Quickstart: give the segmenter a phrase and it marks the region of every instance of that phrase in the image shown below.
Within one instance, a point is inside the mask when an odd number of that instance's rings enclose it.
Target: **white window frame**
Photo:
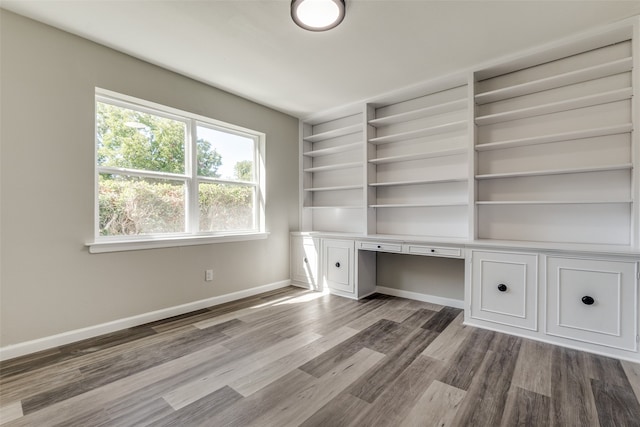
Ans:
[[[145,171],[99,166],[97,161],[98,143],[94,140],[94,175],[95,179],[94,198],[94,241],[87,244],[91,253],[109,252],[205,244],[248,240],[263,239],[268,236],[265,227],[265,209],[266,205],[265,188],[265,134],[238,126],[170,107],[100,88],[96,88],[94,107],[96,112],[98,102],[105,103],[154,115],[185,123],[187,136],[185,143],[185,173],[180,174],[150,171]],[[99,223],[99,173],[113,173],[144,178],[167,179],[184,182],[186,191],[185,210],[185,232],[126,236],[100,236]],[[254,139],[254,181],[237,181],[197,176],[197,133],[195,129],[199,126]],[[254,227],[249,230],[238,230],[207,232],[199,230],[198,184],[204,182],[218,183],[226,185],[249,186],[254,187]],[[95,134],[97,139],[97,120]]]

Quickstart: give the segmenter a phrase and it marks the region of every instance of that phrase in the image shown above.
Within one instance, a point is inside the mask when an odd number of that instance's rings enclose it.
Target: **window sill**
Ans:
[[[91,254],[100,253],[128,251],[175,247],[199,245],[244,241],[266,239],[270,233],[266,232],[252,232],[254,233],[205,236],[195,236],[168,238],[129,240],[109,241],[92,242],[86,244]]]

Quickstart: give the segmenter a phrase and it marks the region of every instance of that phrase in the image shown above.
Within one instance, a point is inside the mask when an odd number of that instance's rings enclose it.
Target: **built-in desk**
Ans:
[[[629,360],[640,361],[638,346],[640,325],[638,317],[638,270],[639,252],[618,247],[559,245],[550,246],[533,243],[432,240],[418,239],[414,242],[406,239],[337,234],[305,233],[291,233],[292,283],[318,290],[328,289],[332,293],[349,298],[360,299],[376,292],[385,293],[464,308],[466,324]],[[427,289],[419,293],[392,292],[387,288],[378,286],[376,272],[379,253],[460,259],[460,268],[464,269],[464,301],[443,298]]]

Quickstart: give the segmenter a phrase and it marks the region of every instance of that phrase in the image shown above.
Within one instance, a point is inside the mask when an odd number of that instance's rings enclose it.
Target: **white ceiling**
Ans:
[[[105,45],[139,58],[298,117],[355,102],[471,67],[477,64],[601,25],[640,14],[640,1],[514,1],[347,0],[346,18],[338,28],[324,33],[307,32],[299,28],[290,20],[290,0],[131,1],[77,0],[0,0],[2,7]]]

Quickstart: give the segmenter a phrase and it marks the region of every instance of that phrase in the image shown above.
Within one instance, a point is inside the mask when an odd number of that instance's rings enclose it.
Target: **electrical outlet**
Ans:
[[[213,270],[206,270],[205,273],[205,281],[212,281],[213,279]]]

